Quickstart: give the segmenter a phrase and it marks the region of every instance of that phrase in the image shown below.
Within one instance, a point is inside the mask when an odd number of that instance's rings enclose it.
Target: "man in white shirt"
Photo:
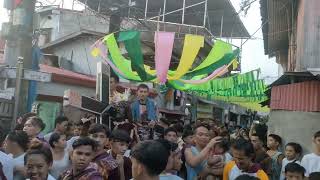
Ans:
[[[25,152],[27,151],[28,147],[29,139],[27,134],[23,131],[13,131],[9,133],[6,138],[6,144],[5,149],[6,153],[11,154],[13,159],[14,173],[14,180],[18,180],[25,179],[24,176],[25,176],[24,161]]]
[[[4,174],[8,180],[12,180],[13,178],[13,159],[8,155],[0,151],[0,161],[3,167],[3,170]]]
[[[315,133],[313,138],[313,142],[315,146],[314,152],[310,154],[305,155],[302,160],[301,163],[301,164],[306,170],[306,174],[305,172],[306,177],[309,177],[310,174],[314,172],[320,172],[320,131],[319,131]]]

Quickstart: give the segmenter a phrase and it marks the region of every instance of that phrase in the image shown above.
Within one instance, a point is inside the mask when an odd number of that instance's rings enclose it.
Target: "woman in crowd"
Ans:
[[[49,148],[48,148],[42,143],[38,141],[34,141],[30,146],[29,149],[26,154],[24,159],[26,172],[27,176],[30,180],[56,180],[49,174],[49,170],[52,166],[53,161],[53,157],[51,152]]]
[[[70,167],[69,155],[66,149],[66,135],[61,135],[57,133],[53,133],[50,138],[49,143],[50,144],[53,157],[53,162],[52,167],[50,171],[50,173],[54,178],[58,178],[61,173]]]

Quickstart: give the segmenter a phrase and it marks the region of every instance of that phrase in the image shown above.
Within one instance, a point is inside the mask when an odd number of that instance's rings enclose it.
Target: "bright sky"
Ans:
[[[244,44],[242,51],[242,72],[247,72],[254,69],[261,68],[262,73],[261,77],[273,77],[265,79],[268,83],[271,79],[275,80],[278,75],[278,66],[274,59],[270,59],[264,55],[264,49],[262,37],[262,32],[261,30],[254,35],[255,39],[251,39]],[[249,33],[252,35],[261,25],[260,6],[259,1],[255,1],[251,6],[246,16],[242,16],[242,12],[241,18],[243,22]],[[8,15],[6,10],[2,8],[3,0],[0,0],[0,23],[8,21]],[[240,9],[239,5],[242,0],[231,0],[238,12],[239,8]],[[59,2],[62,0],[43,0],[43,2]],[[65,3],[65,8],[71,8],[71,1],[67,1],[70,3]],[[232,42],[238,45],[238,42]]]

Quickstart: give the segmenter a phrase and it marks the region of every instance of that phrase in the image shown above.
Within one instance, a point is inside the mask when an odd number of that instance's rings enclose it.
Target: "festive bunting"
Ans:
[[[155,45],[155,64],[156,68],[157,76],[158,79],[160,84],[164,84],[167,80],[167,75],[169,68],[171,60],[172,53],[175,33],[173,32],[155,32],[155,39],[154,37]]]
[[[215,41],[214,45],[206,59],[204,59],[202,63],[193,70],[194,71],[202,69],[209,66],[210,65],[216,62],[221,59],[224,55],[228,53],[232,53],[232,48],[231,44],[224,42],[220,40],[216,40],[218,41]]]
[[[124,42],[125,46],[126,49],[131,60],[131,64],[132,70],[137,72],[142,81],[149,81],[155,78],[156,77],[149,74],[145,71],[144,65],[143,56],[141,48],[140,36],[140,32],[136,31],[126,31],[124,32],[120,32],[118,40],[120,42]]]
[[[200,48],[204,46],[204,37],[202,36],[193,35],[187,34],[185,37],[183,51],[182,50],[182,55],[180,60],[179,65],[173,76],[169,76],[168,80],[175,80],[179,79],[189,71],[189,70],[192,66],[200,49]]]

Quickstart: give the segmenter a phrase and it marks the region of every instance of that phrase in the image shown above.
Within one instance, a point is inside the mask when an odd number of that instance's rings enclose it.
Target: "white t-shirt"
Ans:
[[[15,158],[13,158],[13,163],[14,167],[20,167],[18,168],[24,167],[24,161],[25,153]],[[19,180],[24,179],[23,175],[20,174],[16,172],[14,174],[14,180]]]
[[[53,177],[57,179],[59,176],[61,174],[70,167],[71,163],[69,160],[69,155],[67,150],[65,150],[64,155],[64,157],[60,160],[54,160],[51,168],[50,173]]]
[[[14,179],[13,178],[13,170],[14,166],[13,165],[13,161],[12,157],[11,157],[8,155],[0,151],[0,161],[3,167],[3,170],[4,174],[8,180]]]
[[[320,156],[315,154],[316,153],[310,153],[312,154],[308,154],[304,156],[301,162],[301,164],[306,170],[306,177],[309,177],[309,173],[310,174],[313,172],[320,172]]]
[[[180,177],[175,175],[170,174],[166,174],[164,175],[160,175],[159,178],[161,180],[184,180]]]
[[[295,163],[300,164],[300,162],[296,160],[291,160],[290,161],[286,158],[285,157],[282,161],[282,165],[280,177],[280,180],[285,180],[285,167],[290,163],[294,162],[295,161]]]

